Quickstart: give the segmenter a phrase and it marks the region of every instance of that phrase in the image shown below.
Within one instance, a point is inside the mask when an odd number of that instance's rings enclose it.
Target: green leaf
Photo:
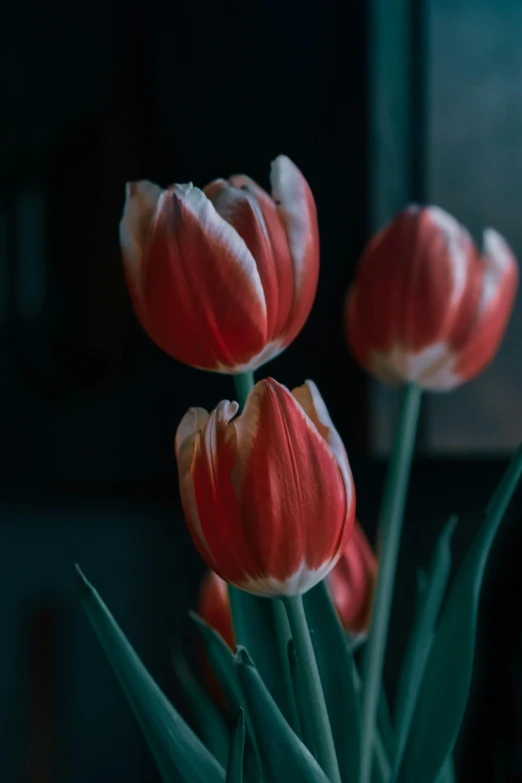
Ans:
[[[358,675],[348,641],[340,623],[324,581],[303,596],[303,600],[328,712],[341,776],[343,783],[352,783],[357,780],[359,768],[360,706],[358,688]]]
[[[378,730],[377,734],[381,736],[379,741],[381,743],[387,758],[392,758],[395,751],[395,733],[394,724],[391,717],[389,705],[383,681],[381,686],[377,708],[377,726]]]
[[[276,614],[278,608],[274,600],[253,595],[229,585],[229,592],[236,643],[247,648],[266,686],[286,718],[292,724],[295,719],[295,708],[289,698],[289,672],[284,670],[288,665],[286,654],[287,639],[282,639],[280,646],[278,634],[283,630]]]
[[[186,695],[200,736],[208,748],[218,761],[225,767],[229,756],[230,740],[230,732],[220,711],[194,677],[180,647],[172,649],[172,661],[178,683]]]
[[[77,566],[80,596],[85,610],[110,664],[126,696],[148,744],[164,783],[225,783],[225,773],[221,766],[187,725],[162,692],[149,674],[98,594]]]
[[[194,612],[188,613],[201,636],[209,662],[214,673],[218,679],[232,710],[236,713],[245,705],[244,695],[239,682],[233,654],[221,637],[216,631]],[[247,731],[248,743],[245,752],[246,759],[245,766],[249,769],[248,780],[262,780],[261,759],[254,730],[247,711],[245,716]]]
[[[242,702],[242,694],[235,667],[233,654],[220,635],[196,613],[191,611],[189,615],[201,636],[209,663],[214,673],[218,679],[231,708],[236,712],[240,709]]]
[[[230,754],[227,769],[226,783],[243,783],[243,763],[244,755],[245,735],[244,714],[241,708],[234,733],[233,740],[230,749]]]
[[[437,779],[437,783],[456,783],[456,779],[454,765],[452,757],[448,757]]]
[[[395,707],[395,725],[397,731],[394,764],[394,772],[398,771],[413,718],[428,657],[434,637],[435,631],[451,568],[451,538],[457,523],[457,516],[451,516],[438,538],[430,565],[429,573],[426,577],[423,572],[419,573],[417,608],[405,651],[398,683]]]
[[[269,783],[328,783],[328,779],[313,757],[288,724],[262,680],[245,648],[239,647],[236,654],[236,665],[244,695],[248,714],[254,728],[263,760],[263,764]]]
[[[488,555],[495,536],[522,472],[522,445],[512,459],[488,507],[483,524],[474,539],[459,568],[444,605],[434,641],[432,645],[404,754],[397,779],[402,783],[434,783],[454,746],[465,710],[471,679],[480,589]]]

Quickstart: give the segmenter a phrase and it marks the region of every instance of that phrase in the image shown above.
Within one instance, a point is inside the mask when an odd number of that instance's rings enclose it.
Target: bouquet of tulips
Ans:
[[[464,713],[470,685],[480,587],[490,547],[522,472],[522,448],[515,453],[453,578],[449,580],[454,517],[443,525],[429,565],[419,571],[416,611],[406,647],[394,704],[390,707],[381,682],[401,529],[422,391],[447,391],[475,377],[495,355],[507,324],[517,288],[517,263],[505,240],[491,228],[485,232],[482,256],[461,224],[438,208],[409,206],[367,244],[347,298],[344,317],[348,342],[358,362],[375,376],[400,387],[401,403],[382,499],[376,556],[355,517],[355,490],[348,457],[317,386],[310,380],[291,391],[270,377],[254,383],[253,372],[287,347],[297,337],[313,304],[319,274],[319,236],[314,198],[304,176],[288,158],[280,155],[271,166],[271,196],[245,175],[214,181],[201,190],[191,184],[161,189],[148,181],[129,184],[120,233],[126,279],[136,316],[152,340],[173,358],[200,369],[233,375],[237,402],[220,401],[212,412],[193,406],[181,420],[174,440],[181,498],[190,535],[210,569],[201,588],[199,615],[192,614],[206,656],[199,683],[183,659],[176,655],[176,668],[193,699],[196,734],[156,685],[93,587],[78,570],[81,598],[89,618],[143,732],[164,783],[437,783],[454,781],[452,753]]]

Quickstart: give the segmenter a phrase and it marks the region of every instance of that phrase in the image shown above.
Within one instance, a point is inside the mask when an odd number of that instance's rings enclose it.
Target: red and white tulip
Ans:
[[[135,312],[145,331],[169,355],[191,366],[226,373],[236,373],[254,370],[279,354],[293,341],[305,323],[315,298],[319,267],[319,241],[315,202],[305,178],[289,158],[280,155],[271,166],[271,196],[248,177],[241,175],[214,181],[201,190],[191,184],[170,186],[166,191],[148,181],[128,183],[126,204],[120,227],[120,237],[126,280]]]
[[[517,290],[518,270],[515,258],[504,239],[493,229],[485,230],[483,252],[481,257],[467,231],[451,216],[439,208],[410,206],[374,237],[366,247],[347,298],[345,319],[348,341],[355,356],[364,367],[382,380],[389,382],[415,382],[427,390],[449,390],[475,377],[495,356],[507,326]]]
[[[291,392],[271,378],[259,382],[250,393],[242,413],[236,418],[238,403],[223,400],[211,414],[200,408],[190,409],[180,423],[175,443],[182,502],[188,526],[197,548],[211,569],[227,582],[254,594],[269,596],[297,595],[306,592],[329,573],[343,552],[353,527],[355,512],[355,492],[347,454],[317,388],[311,381]]]
[[[360,525],[356,522],[344,551],[336,564],[325,579],[342,626],[353,637],[364,637],[369,629],[374,589],[377,576],[377,560]],[[198,598],[197,612],[210,626],[216,630],[231,649],[235,648],[235,639],[227,584],[214,572],[209,570],[205,574],[201,583]]]

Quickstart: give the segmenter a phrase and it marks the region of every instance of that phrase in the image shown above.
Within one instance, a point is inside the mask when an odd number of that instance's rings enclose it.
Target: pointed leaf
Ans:
[[[283,668],[287,665],[286,654],[286,638],[279,647],[278,634],[283,631],[276,615],[278,609],[277,602],[270,599],[253,595],[229,585],[229,592],[236,643],[247,648],[266,686],[288,721],[292,723],[295,713],[295,708],[289,700],[289,691],[286,678],[289,673]],[[285,649],[282,656],[281,648]]]
[[[80,596],[86,612],[110,664],[126,696],[144,735],[162,777],[163,783],[225,783],[225,771],[179,715],[149,674],[98,594],[77,567]]]
[[[195,624],[204,644],[207,657],[214,673],[218,679],[232,710],[236,713],[245,705],[245,701],[242,689],[239,682],[234,657],[231,651],[218,633],[193,611],[188,614]],[[255,734],[247,712],[245,716],[248,743],[245,752],[246,761],[245,765],[249,771],[248,780],[258,780],[262,779],[260,754]]]
[[[358,689],[358,675],[348,641],[340,623],[324,582],[323,581],[303,596],[304,605],[320,675],[342,780],[345,783],[357,780],[359,765],[360,707]]]
[[[244,755],[245,735],[244,714],[241,708],[234,733],[233,740],[230,749],[230,754],[227,769],[226,783],[243,783],[243,763]]]
[[[273,783],[328,783],[328,779],[308,750],[293,731],[285,719],[263,682],[247,652],[244,648],[239,647],[236,654],[236,664],[245,699],[248,714],[254,728],[267,774],[267,780]]]
[[[402,783],[434,783],[454,746],[465,710],[471,679],[480,588],[489,552],[499,526],[522,472],[522,445],[512,459],[488,507],[485,519],[461,564],[444,605],[434,641],[431,648],[410,732],[397,779]]]
[[[199,735],[207,747],[218,761],[225,767],[229,756],[230,740],[230,732],[220,711],[194,677],[179,646],[172,651],[173,666],[178,683],[187,697],[198,731]]]
[[[394,764],[394,771],[398,771],[406,742],[410,729],[428,657],[434,637],[435,629],[451,569],[451,538],[457,523],[457,516],[451,516],[438,538],[432,557],[428,576],[420,575],[417,608],[402,663],[396,698],[395,723],[397,731]]]

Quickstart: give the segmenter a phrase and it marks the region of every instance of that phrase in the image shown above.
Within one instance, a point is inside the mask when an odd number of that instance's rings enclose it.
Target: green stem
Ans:
[[[331,729],[318,669],[303,605],[302,595],[283,598],[287,613],[294,643],[298,666],[301,674],[299,681],[303,688],[303,700],[307,711],[303,717],[309,724],[309,736],[314,738],[315,746],[312,750],[322,768],[332,783],[341,783],[341,781]]]
[[[237,396],[240,409],[243,409],[247,398],[254,385],[254,375],[253,371],[249,371],[237,374],[233,376]]]
[[[293,688],[288,651],[288,644],[291,638],[292,638],[287,615],[282,601],[274,598],[271,602],[273,611],[277,641],[282,672],[283,682],[287,706],[287,712],[290,724],[295,733],[300,737],[300,730],[299,721]]]
[[[371,624],[362,662],[361,761],[359,783],[369,783],[371,771],[377,708],[380,688],[391,605],[403,518],[421,398],[421,390],[416,384],[410,383],[403,386],[401,402],[390,463],[387,472],[379,519],[379,570]]]

